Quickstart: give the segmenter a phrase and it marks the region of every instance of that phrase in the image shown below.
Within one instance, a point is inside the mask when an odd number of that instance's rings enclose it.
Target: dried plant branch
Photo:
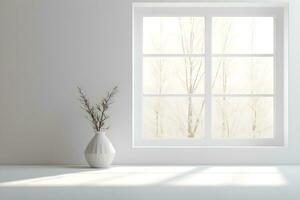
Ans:
[[[78,87],[78,91],[80,95],[81,108],[88,114],[87,117],[89,121],[93,124],[93,128],[95,131],[99,131],[102,129],[109,129],[109,126],[105,127],[105,122],[109,117],[107,113],[109,106],[113,103],[112,101],[113,97],[117,94],[118,89],[116,85],[110,92],[107,92],[106,97],[103,98],[99,104],[93,105],[92,106],[86,95],[80,87]]]

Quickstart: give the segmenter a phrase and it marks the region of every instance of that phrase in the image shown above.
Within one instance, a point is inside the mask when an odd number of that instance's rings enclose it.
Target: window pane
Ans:
[[[225,53],[248,54],[254,53],[259,54],[269,54],[273,53],[273,17],[213,17],[212,29],[212,33],[213,53]]]
[[[273,78],[274,74],[273,69],[273,57],[269,57],[233,58],[226,58],[219,57],[213,58],[212,65],[212,92],[215,94],[273,94]]]
[[[158,54],[193,53],[204,53],[204,17],[143,17],[143,53],[148,54]]]
[[[143,116],[143,133],[145,138],[151,139],[160,138],[164,139],[197,138],[204,136],[203,126],[204,127],[203,121],[204,107],[204,103],[203,98],[199,97],[144,97]]]
[[[256,138],[273,138],[273,97],[213,97],[213,103],[212,132],[213,138],[222,139],[227,139]]]
[[[195,94],[203,93],[204,87],[204,58],[178,57],[176,58],[144,58],[143,69],[143,90],[144,94]]]

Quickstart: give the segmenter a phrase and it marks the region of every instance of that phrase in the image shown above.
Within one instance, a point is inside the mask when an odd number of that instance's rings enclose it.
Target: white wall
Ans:
[[[132,0],[0,0],[0,159],[0,164],[84,164],[83,150],[93,133],[90,127],[79,107],[76,85],[82,86],[92,98],[100,98],[104,91],[117,84],[121,87],[115,103],[112,108],[111,119],[111,128],[109,135],[117,150],[116,163],[121,164],[227,164],[289,164],[300,163],[300,122],[299,118],[300,110],[300,58],[298,49],[300,45],[300,2],[295,0],[290,2],[290,37],[289,60],[289,146],[285,148],[274,148],[254,149],[250,148],[238,149],[233,148],[197,149],[131,149],[132,113],[131,102],[132,56],[131,52],[132,44],[132,20],[131,12]]]

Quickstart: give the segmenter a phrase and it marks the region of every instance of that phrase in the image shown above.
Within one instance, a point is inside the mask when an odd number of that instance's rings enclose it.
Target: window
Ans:
[[[284,66],[283,51],[284,29],[283,8],[277,7],[226,7],[222,8],[214,7],[150,7],[136,6],[134,10],[134,103],[134,129],[133,142],[135,146],[163,146],[167,147],[178,146],[268,146],[282,145],[284,136],[284,118],[283,113],[284,89]]]

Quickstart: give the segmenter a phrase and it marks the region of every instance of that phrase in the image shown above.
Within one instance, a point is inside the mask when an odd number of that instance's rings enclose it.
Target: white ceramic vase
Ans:
[[[85,150],[85,157],[90,167],[97,168],[106,168],[110,166],[114,159],[115,155],[116,152],[114,147],[103,131],[100,131],[95,133],[95,134],[89,143]]]

